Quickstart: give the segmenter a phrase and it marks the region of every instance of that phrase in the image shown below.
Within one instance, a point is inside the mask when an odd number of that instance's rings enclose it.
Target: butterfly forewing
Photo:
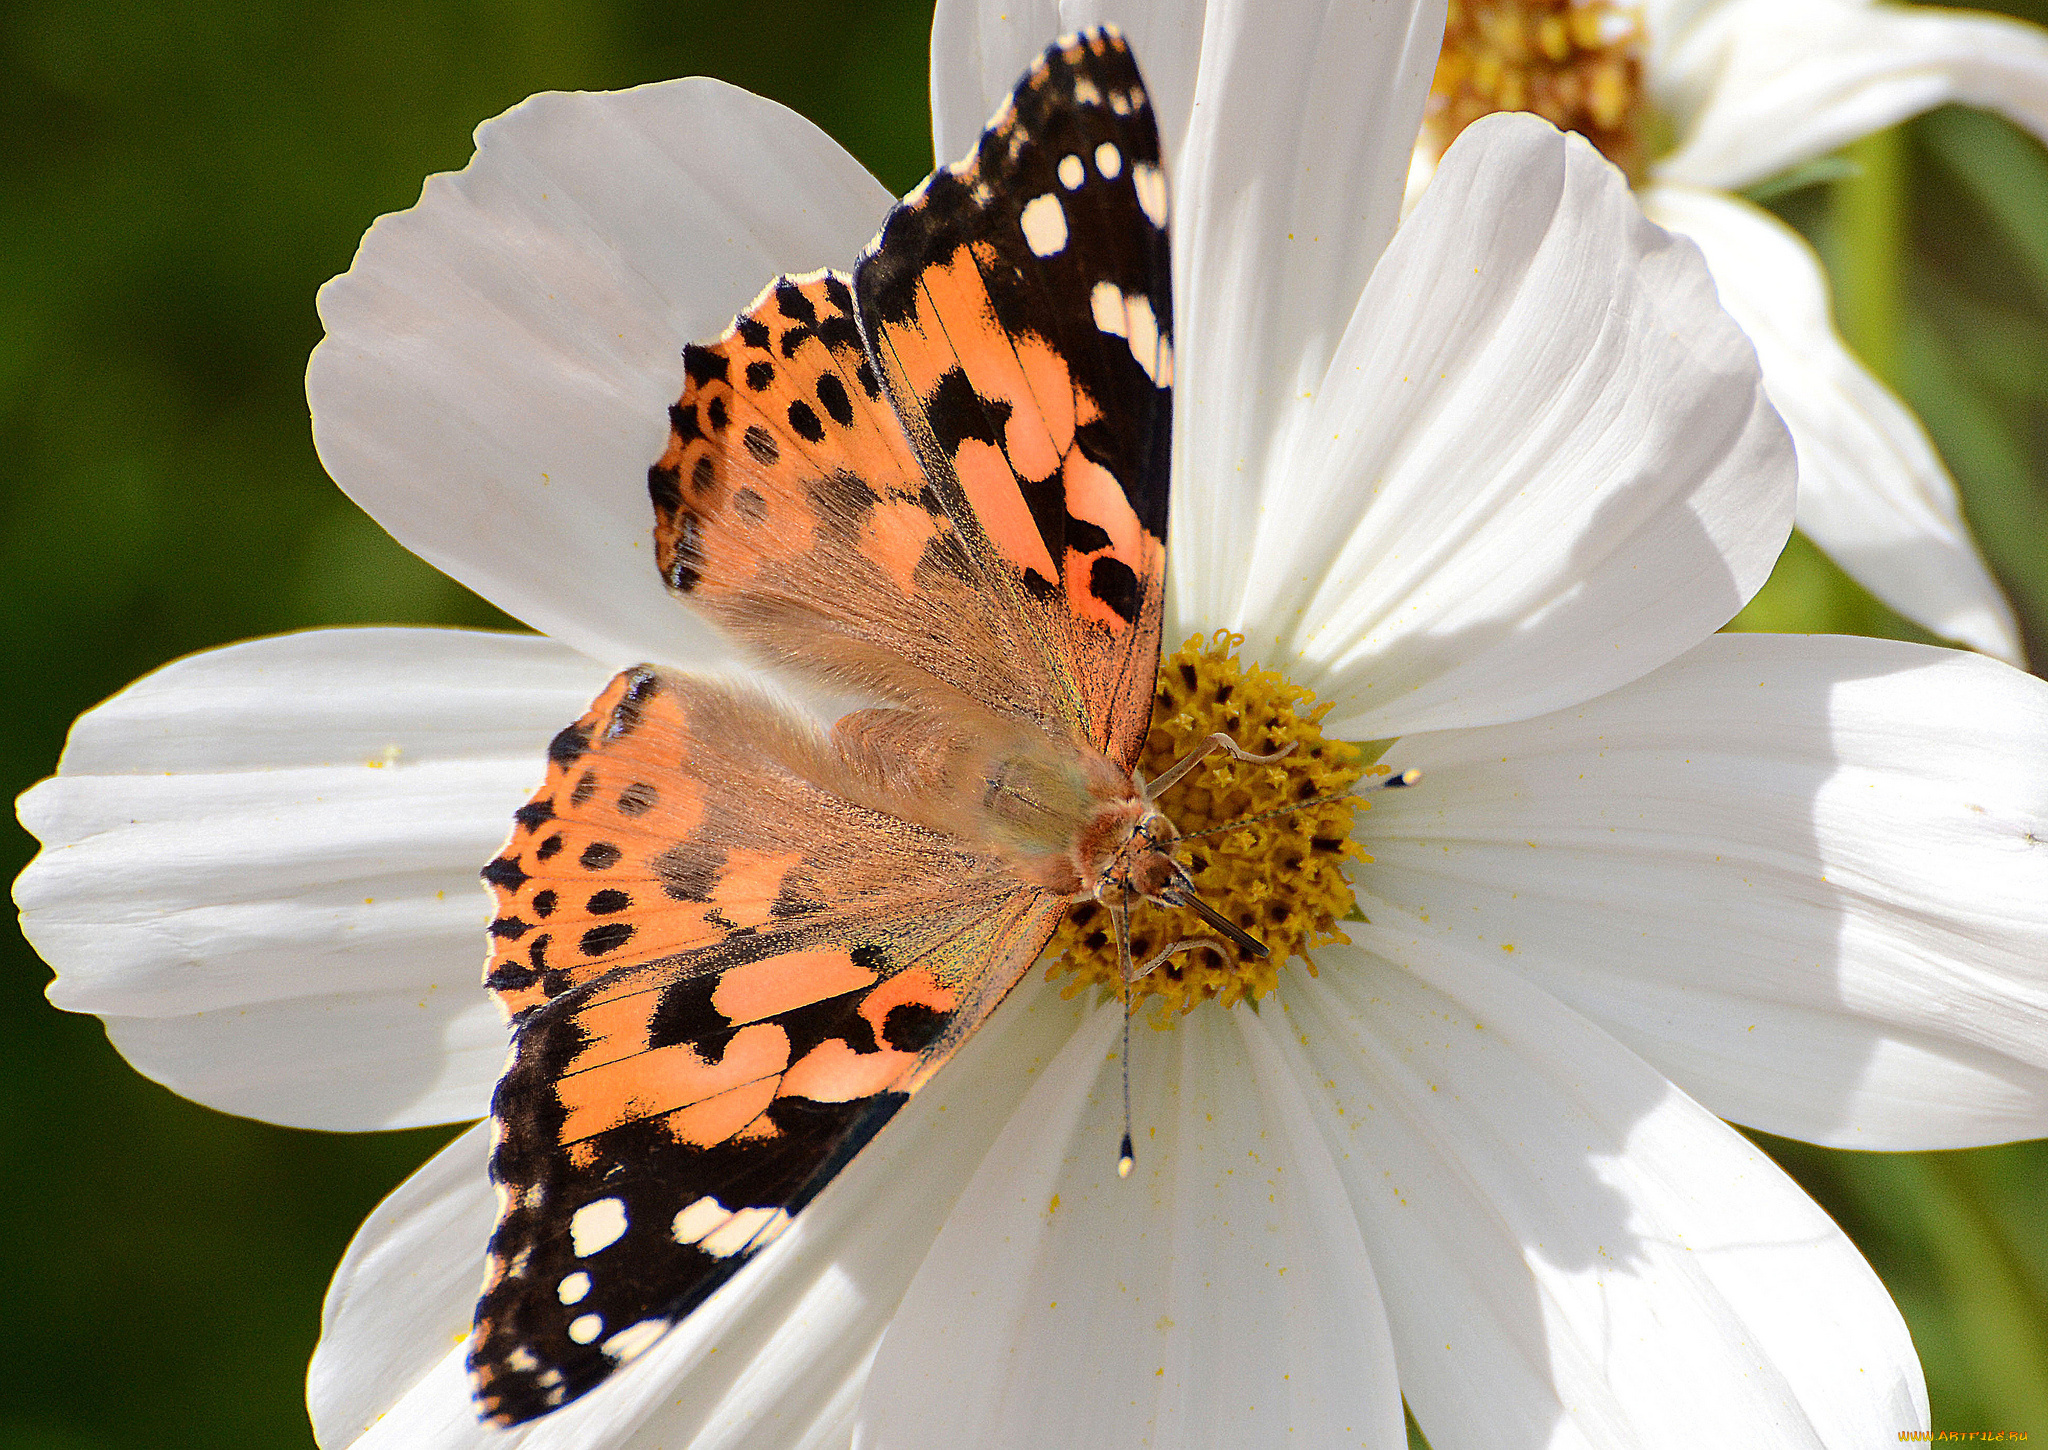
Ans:
[[[1049,646],[1065,690],[1097,747],[1128,768],[1146,730],[1161,618],[1171,438],[1172,316],[1166,182],[1152,107],[1129,51],[1115,34],[1096,30],[1059,44],[1024,79],[984,133],[973,157],[936,173],[892,213],[854,273],[860,323],[926,473],[977,554],[993,556],[1011,607]]]
[[[1065,731],[1079,722],[1050,682],[1056,673],[1045,645],[1003,600],[926,480],[860,340],[846,277],[826,273],[773,282],[718,341],[685,350],[686,389],[671,413],[670,446],[649,473],[658,564],[671,589],[778,664],[834,685],[912,701],[957,691],[988,709]]]

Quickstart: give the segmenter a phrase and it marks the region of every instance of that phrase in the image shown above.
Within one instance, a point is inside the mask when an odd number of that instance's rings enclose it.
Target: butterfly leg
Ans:
[[[1257,754],[1245,751],[1226,734],[1219,732],[1209,736],[1202,742],[1148,785],[1134,773],[1135,781],[1150,799],[1155,799],[1178,782],[1213,751],[1222,749],[1239,761],[1250,763],[1265,763],[1284,757],[1295,749],[1298,742],[1290,742],[1280,750],[1267,754]]]
[[[1228,962],[1224,943],[1212,938],[1183,938],[1166,945],[1132,973],[1130,980],[1134,982],[1143,979],[1172,956],[1182,951],[1200,948],[1206,948],[1216,952]]]

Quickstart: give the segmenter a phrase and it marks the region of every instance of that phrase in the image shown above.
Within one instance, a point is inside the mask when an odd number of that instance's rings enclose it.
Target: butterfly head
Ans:
[[[1140,784],[1134,784],[1130,797],[1106,803],[1079,838],[1074,898],[1097,901],[1126,916],[1141,901],[1191,910],[1241,952],[1257,960],[1269,956],[1266,946],[1217,912],[1202,899],[1188,870],[1172,855],[1181,833]]]

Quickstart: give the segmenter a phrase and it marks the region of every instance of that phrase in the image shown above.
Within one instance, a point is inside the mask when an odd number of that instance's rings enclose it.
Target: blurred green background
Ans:
[[[9,651],[0,750],[8,797],[51,770],[72,717],[152,667],[210,645],[313,624],[505,621],[397,547],[328,484],[310,448],[302,389],[303,362],[319,335],[312,299],[376,215],[412,204],[424,174],[465,164],[473,125],[538,89],[619,87],[690,72],[712,74],[781,100],[819,122],[898,191],[927,170],[926,3],[764,0],[744,5],[615,0],[265,6],[70,1],[0,11],[0,635]],[[327,1276],[364,1213],[448,1133],[332,1137],[214,1115],[155,1087],[124,1066],[94,1020],[53,1012],[39,997],[48,969],[9,932],[0,993],[0,1448],[307,1446],[301,1384]],[[1770,197],[1834,264],[1846,331],[1920,412],[1955,470],[1987,551],[2021,613],[2036,661],[2048,653],[2048,155],[1998,120],[1949,109],[1851,149],[1841,175]],[[1928,1371],[1938,1429],[2048,1431],[2048,1149],[2040,1144],[1936,1155],[1858,1155],[1764,1142],[1854,1236],[1904,1308]],[[1798,539],[1742,626],[1915,635]],[[12,878],[34,846],[13,826],[0,832],[0,874]],[[2048,22],[2048,1],[2013,12]]]

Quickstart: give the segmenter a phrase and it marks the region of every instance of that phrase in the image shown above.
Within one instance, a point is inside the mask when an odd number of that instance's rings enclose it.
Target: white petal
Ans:
[[[547,740],[586,709],[609,671],[553,641],[511,634],[388,629],[318,631],[237,645],[174,662],[79,719],[56,775],[21,797],[21,820],[46,846],[15,886],[24,932],[60,974],[48,995],[60,1008],[103,1014],[115,1043],[144,1074],[213,1107],[299,1126],[353,1130],[476,1117],[504,1060],[503,1020],[479,986],[490,909],[477,873],[506,837],[510,813],[540,783]]]
[[[1080,1010],[1036,980],[1027,981],[949,1065],[769,1248],[686,1321],[599,1390],[517,1432],[479,1424],[457,1341],[469,1326],[495,1207],[483,1170],[485,1129],[464,1136],[401,1188],[367,1221],[337,1272],[309,1382],[309,1400],[321,1445],[398,1450],[429,1444],[444,1450],[577,1450],[590,1444],[670,1450],[778,1450],[839,1435],[839,1444],[876,1343],[943,1219],[1027,1085],[1076,1030]]]
[[[1127,1181],[1114,1172],[1122,1103],[1115,1059],[1121,1009],[1110,1003],[1067,1045],[1005,1128],[925,1261],[884,1339],[861,1410],[855,1445],[871,1450],[944,1444],[956,1447],[1402,1445],[1400,1411],[1371,1269],[1329,1158],[1260,1021],[1233,1026],[1220,1011],[1196,1012],[1162,1035],[1140,1026],[1132,1046],[1136,1168]]]
[[[1241,615],[1216,621],[1244,629],[1249,649],[1337,703],[1324,729],[1352,739],[1519,718],[1591,697],[1667,661],[1729,618],[1766,578],[1791,525],[1793,457],[1782,426],[1764,399],[1751,346],[1720,309],[1696,249],[1644,221],[1620,174],[1583,142],[1527,115],[1498,115],[1466,129],[1372,277],[1306,430],[1289,456],[1287,489],[1270,492],[1256,539],[1239,541],[1255,583]]]
[[[1286,506],[1294,437],[1306,430],[1347,320],[1397,223],[1410,152],[1441,40],[1445,9],[1438,0],[1299,6],[1237,0],[1210,5],[1187,140],[1173,157],[1176,369],[1174,471],[1168,583],[1169,639],[1230,622],[1253,578],[1250,543]]]
[[[2048,31],[2000,16],[1921,6],[1872,5],[1850,0],[1735,0],[1707,8],[1675,34],[1658,35],[1649,73],[1653,97],[1677,122],[1680,144],[1655,167],[1658,180],[1737,189],[1943,103],[1958,102],[1996,110],[2048,140]]]
[[[491,1125],[480,1122],[448,1144],[379,1204],[356,1233],[329,1287],[322,1310],[321,1339],[308,1369],[307,1398],[317,1437],[327,1447],[344,1445],[378,1418],[423,1369],[452,1355],[468,1335],[482,1278],[483,1250],[496,1219],[495,1193],[486,1173]]]
[[[1397,762],[1425,772],[1415,792],[1376,794],[1360,833],[1377,863],[1359,872],[1366,893],[1409,909],[1450,938],[1494,952],[1612,1031],[1716,1113],[1780,1134],[1862,1149],[1956,1147],[2048,1134],[2048,684],[1978,655],[1868,639],[1727,634],[1591,706],[1510,727],[1403,741]]]
[[[1975,548],[1961,514],[1953,483],[1916,418],[1845,349],[1831,322],[1826,278],[1806,243],[1771,215],[1735,197],[1668,185],[1638,193],[1649,217],[1698,243],[1707,259],[1723,304],[1755,345],[1768,394],[1792,433],[1798,462],[1797,525],[1865,588],[1906,617],[1937,633],[2016,664],[2023,661],[2014,615]]]
[[[690,658],[702,651],[709,629],[666,595],[654,568],[645,475],[666,440],[666,410],[682,390],[681,347],[716,335],[777,272],[850,265],[881,220],[889,196],[822,132],[780,106],[716,82],[693,78],[612,94],[552,93],[534,97],[477,131],[478,154],[464,172],[430,178],[415,208],[382,218],[366,236],[350,271],[321,290],[320,313],[329,333],[308,368],[316,440],[323,462],[346,491],[407,547],[527,622],[611,664]]]
[[[1366,951],[1327,948],[1319,981],[1292,972],[1282,979],[1289,1029],[1274,1038],[1325,1091],[1315,1101],[1380,1271],[1404,1391],[1425,1433],[1440,1447],[1591,1447],[1717,1450],[1732,1445],[1866,1450],[1928,1423],[1925,1390],[1904,1323],[1852,1243],[1766,1157],[1599,1030],[1515,976],[1394,915],[1351,930]]]

